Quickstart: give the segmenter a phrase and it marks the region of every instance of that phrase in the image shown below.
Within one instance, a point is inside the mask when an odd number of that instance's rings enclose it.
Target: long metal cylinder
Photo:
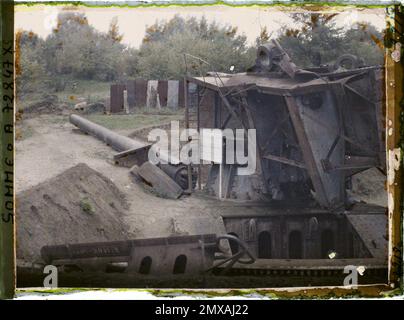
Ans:
[[[146,145],[145,143],[138,141],[116,133],[104,127],[94,123],[84,118],[74,114],[70,116],[69,121],[83,131],[89,134],[94,136],[109,145],[115,150],[119,152],[127,150],[145,147]]]
[[[147,144],[118,134],[100,125],[94,123],[80,116],[74,114],[70,116],[69,121],[83,131],[95,137],[104,142],[118,152],[145,147]],[[183,188],[187,190],[189,183],[187,179],[186,165],[169,165],[170,155],[165,152],[159,152],[160,158],[168,164],[160,164],[161,169],[165,172]],[[191,183],[194,189],[196,182],[196,173],[191,171]],[[176,163],[179,163],[178,159]]]

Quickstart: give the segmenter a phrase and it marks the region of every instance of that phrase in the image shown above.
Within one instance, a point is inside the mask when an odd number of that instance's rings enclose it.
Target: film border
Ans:
[[[397,50],[403,52],[402,48],[397,47],[397,43],[403,43],[402,27],[404,11],[403,5],[372,2],[330,2],[307,2],[303,4],[312,4],[317,6],[326,5],[334,6],[348,4],[352,6],[382,6],[387,7],[387,21],[388,25],[385,42],[386,47],[385,60],[386,71],[385,75],[386,91],[386,145],[388,176],[387,192],[389,200],[388,204],[389,238],[389,286],[379,285],[360,287],[355,291],[360,295],[366,295],[377,296],[390,288],[395,289],[396,294],[402,293],[403,283],[403,223],[403,203],[402,194],[403,172],[402,168],[403,158],[402,150],[404,142],[403,138],[404,130],[402,126],[404,104],[403,89],[403,59],[393,59],[393,53]],[[0,230],[0,298],[13,298],[15,290],[15,273],[14,204],[13,179],[14,169],[14,152],[13,148],[14,136],[13,130],[14,120],[13,106],[14,102],[14,5],[12,0],[1,1],[0,10],[1,19],[0,40],[2,44],[2,52],[0,56],[1,80],[0,90],[2,110],[0,119],[1,123],[1,144],[0,167],[2,178],[2,192],[0,198],[0,204],[2,211]],[[342,288],[332,289],[325,289],[314,288],[309,289],[289,291],[285,289],[267,290],[267,293],[274,293],[279,296],[289,297],[305,295],[312,296],[323,296],[332,293],[343,295],[352,294],[352,290]],[[36,2],[40,4],[59,5],[73,4],[70,2]],[[229,4],[221,1],[195,5],[206,5]],[[77,2],[73,5],[80,5],[93,6],[89,2]],[[176,3],[154,4],[147,3],[146,5],[165,6]],[[303,1],[290,1],[289,4],[302,5]],[[99,6],[109,6],[106,1],[94,5]],[[186,294],[191,294],[193,290],[182,290]],[[261,5],[271,5],[269,2]],[[19,2],[24,5],[28,2]],[[275,5],[284,5],[277,2]],[[168,292],[171,290],[159,290]],[[188,3],[184,5],[194,5]]]
[[[16,273],[15,269],[14,208],[14,195],[13,186],[14,164],[14,57],[14,6],[13,1],[6,0],[0,2],[1,24],[0,33],[2,54],[0,55],[1,81],[1,86],[0,90],[1,100],[0,126],[1,132],[0,160],[1,180],[2,180],[0,202],[1,211],[0,230],[0,298],[10,298],[14,296]]]

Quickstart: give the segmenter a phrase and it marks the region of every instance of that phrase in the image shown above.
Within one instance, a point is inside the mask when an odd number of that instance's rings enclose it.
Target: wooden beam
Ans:
[[[285,158],[283,157],[268,154],[264,156],[263,157],[263,158],[279,162],[289,165],[301,168],[306,169],[306,167],[304,164],[294,160]]]
[[[386,50],[386,118],[386,132],[387,172],[388,212],[388,234],[389,238],[388,253],[388,279],[391,286],[396,287],[403,285],[403,242],[402,225],[403,221],[402,202],[402,152],[400,122],[401,105],[403,98],[403,65],[402,61],[395,61],[392,57],[393,52],[400,49],[393,45]],[[394,7],[394,13],[388,17],[389,22],[394,30],[391,35],[391,42],[398,43],[402,42],[401,37],[403,30],[402,25],[404,18],[404,14],[401,12],[402,8],[399,4]],[[400,59],[404,59],[402,55]]]

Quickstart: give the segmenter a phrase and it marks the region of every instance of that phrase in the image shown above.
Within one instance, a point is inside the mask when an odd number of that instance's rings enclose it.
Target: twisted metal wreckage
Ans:
[[[152,166],[147,161],[146,152],[151,146],[113,133],[73,114],[70,121],[81,129],[103,140],[120,152],[113,157],[118,163],[128,166],[135,164],[141,167],[134,172],[153,185],[165,186],[168,194],[176,198],[184,191],[190,193],[204,183],[206,192],[223,199],[258,200],[249,204],[254,210],[236,210],[237,206],[224,209],[222,215],[227,235],[210,234],[87,244],[78,244],[44,247],[42,253],[45,261],[58,265],[76,265],[85,270],[97,259],[97,268],[109,268],[114,265],[123,266],[120,271],[144,274],[216,272],[221,270],[230,274],[299,274],[315,276],[330,275],[342,277],[345,265],[365,265],[372,279],[384,279],[387,271],[386,249],[387,245],[385,207],[352,202],[347,195],[352,175],[373,167],[385,173],[385,161],[382,100],[382,74],[380,66],[365,66],[361,60],[351,55],[343,55],[333,65],[302,69],[297,67],[277,42],[273,41],[258,48],[255,65],[244,73],[228,74],[213,72],[196,77],[186,76],[184,89],[185,99],[185,128],[195,127],[198,132],[203,128],[256,129],[257,149],[257,168],[253,175],[237,176],[237,164],[214,163],[207,165],[178,165]],[[190,107],[189,83],[196,85],[195,103]],[[185,62],[189,58],[195,59],[200,65],[208,63],[197,57],[185,54]],[[210,170],[206,180],[202,173],[204,166]]]

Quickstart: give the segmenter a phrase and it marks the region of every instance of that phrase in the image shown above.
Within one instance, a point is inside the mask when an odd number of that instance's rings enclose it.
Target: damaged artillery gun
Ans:
[[[220,210],[227,236],[204,235],[137,240],[112,245],[118,254],[125,247],[126,271],[142,272],[145,268],[152,272],[175,272],[177,263],[187,264],[187,254],[176,255],[181,261],[168,261],[159,254],[158,261],[133,260],[136,249],[144,251],[145,258],[157,243],[165,243],[168,251],[171,242],[198,245],[199,258],[188,255],[190,264],[197,267],[182,268],[182,273],[220,269],[239,274],[287,274],[299,271],[314,277],[324,273],[342,276],[346,264],[365,265],[376,278],[385,277],[387,270],[386,258],[387,244],[385,207],[352,202],[347,195],[352,176],[370,168],[376,168],[385,173],[384,133],[382,109],[383,87],[381,66],[365,66],[363,61],[351,55],[342,55],[333,65],[302,69],[297,67],[277,42],[273,41],[258,48],[256,64],[245,73],[229,74],[214,72],[198,77],[187,76],[185,83],[185,101],[195,101],[193,106],[186,104],[186,128],[191,128],[191,115],[196,114],[195,129],[256,129],[256,169],[254,174],[245,176],[236,175],[240,164],[226,164],[224,160],[229,141],[222,144],[223,162],[191,166],[186,165],[159,167],[168,176],[157,180],[169,184],[167,177],[172,177],[181,188],[177,195],[185,189],[195,189],[196,176],[200,188],[203,184],[205,191],[228,206]],[[141,166],[146,165],[145,152],[151,147],[112,133],[73,114],[70,120],[81,129],[100,138],[120,152],[113,158],[118,162],[134,156]],[[107,243],[80,244],[75,247],[57,246],[43,248],[43,254],[48,262],[74,263],[77,259],[97,257]],[[215,263],[218,239],[229,241],[231,253],[227,252],[223,263]],[[188,97],[191,82],[196,88],[194,97]],[[185,245],[171,247],[178,254]],[[202,173],[204,166],[209,171],[206,179]],[[104,266],[116,260],[106,261],[102,252]],[[168,268],[159,269],[159,264]]]
[[[104,142],[118,152],[113,157],[115,164],[128,167],[132,167],[131,172],[142,177],[157,190],[160,195],[170,198],[177,198],[182,194],[184,190],[188,190],[188,171],[185,165],[181,164],[176,160],[177,165],[171,164],[173,162],[168,154],[159,155],[165,160],[167,164],[159,164],[159,168],[148,162],[148,153],[152,145],[144,142],[120,135],[108,129],[75,114],[70,116],[70,122],[86,133],[91,135]],[[196,175],[192,173],[191,184],[194,188],[196,184]]]
[[[206,185],[212,193],[218,195],[218,186],[219,180],[223,181],[222,190],[223,198],[233,198],[242,200],[267,198],[275,200],[294,201],[300,199],[306,202],[312,198],[319,207],[331,209],[342,207],[347,203],[346,190],[349,186],[352,175],[373,167],[385,172],[384,134],[382,108],[383,86],[381,66],[364,66],[361,60],[351,55],[343,55],[331,66],[302,69],[298,68],[275,40],[268,44],[260,47],[257,52],[256,64],[245,73],[235,74],[220,74],[213,72],[203,77],[189,77],[188,81],[198,85],[200,95],[197,110],[200,120],[199,127],[207,128],[232,129],[242,128],[256,130],[257,147],[256,153],[257,167],[256,173],[247,177],[236,176],[237,164],[223,165],[222,178],[218,179],[219,165],[212,166]]]

